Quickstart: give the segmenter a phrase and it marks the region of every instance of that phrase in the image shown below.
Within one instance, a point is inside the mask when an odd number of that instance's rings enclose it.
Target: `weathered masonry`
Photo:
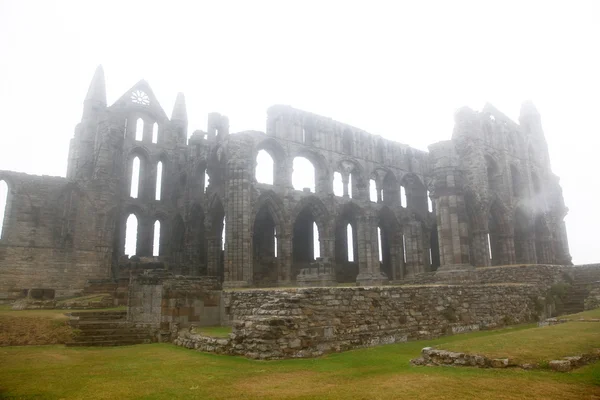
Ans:
[[[60,296],[75,293],[90,279],[115,279],[138,262],[160,264],[176,274],[218,277],[224,287],[312,285],[335,282],[354,282],[363,285],[400,281],[425,273],[516,263],[571,264],[564,221],[567,212],[557,176],[552,173],[540,116],[532,103],[523,104],[518,125],[488,104],[480,113],[466,108],[458,110],[451,140],[433,144],[426,153],[333,120],[286,106],[272,106],[268,111],[266,132],[248,131],[230,134],[227,116],[210,113],[206,132],[196,131],[188,138],[187,113],[184,96],[179,93],[170,119],[159,104],[147,82],[141,80],[112,105],[107,106],[103,69],[98,67],[85,98],[82,118],[70,143],[67,178],[29,175],[0,170],[0,188],[3,220],[0,241],[0,294],[3,299],[13,299],[29,288],[52,288]],[[257,179],[257,161],[267,160],[270,173]],[[295,184],[297,175],[308,175],[312,183],[305,187]]]

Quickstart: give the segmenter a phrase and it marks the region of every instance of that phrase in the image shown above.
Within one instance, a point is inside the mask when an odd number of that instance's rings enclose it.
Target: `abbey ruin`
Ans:
[[[141,80],[112,105],[107,105],[103,69],[98,67],[84,101],[83,114],[71,141],[66,178],[0,171],[0,180],[8,188],[0,244],[0,297],[5,300],[13,299],[29,288],[53,288],[59,296],[77,293],[89,279],[115,279],[139,265],[157,264],[177,275],[218,277],[224,288],[245,287],[309,286],[342,283],[377,285],[399,282],[422,274],[510,264],[571,264],[564,219],[567,212],[557,176],[553,174],[539,114],[531,102],[523,104],[518,125],[489,104],[480,113],[464,107],[456,112],[452,139],[430,145],[427,153],[333,120],[279,104],[268,109],[266,132],[248,131],[230,134],[228,118],[216,113],[209,114],[207,132],[195,131],[188,139],[187,112],[183,94],[179,94],[170,118],[160,106],[147,82]],[[293,187],[294,162],[299,156],[308,159],[314,168],[314,187],[298,188]],[[267,184],[256,180],[257,155],[263,150],[272,161],[272,177]],[[137,225],[135,254],[125,254],[126,222],[133,217]]]

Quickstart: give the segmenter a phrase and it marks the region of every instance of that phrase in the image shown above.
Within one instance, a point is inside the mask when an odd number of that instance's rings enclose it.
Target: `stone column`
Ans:
[[[348,198],[349,198],[349,186],[348,188],[349,182],[349,175],[344,173],[343,175],[342,173],[343,191],[343,197]]]
[[[420,221],[411,221],[404,226],[404,231],[406,251],[406,277],[413,276],[424,272],[424,258],[422,228]]]
[[[438,274],[459,270],[472,269],[470,260],[469,229],[468,218],[462,184],[462,176],[459,167],[458,157],[452,141],[435,143],[429,147],[433,163],[434,185],[433,197],[435,201],[441,266],[437,271]]]
[[[473,261],[476,266],[482,267],[491,266],[491,260],[489,255],[488,238],[488,234],[487,230],[479,230],[472,233],[472,251]]]
[[[378,237],[377,232],[378,222],[378,218],[374,216],[364,217],[364,223],[359,223],[359,235],[364,236],[364,240],[359,241],[359,273],[357,277],[357,285],[380,285],[385,281],[391,279],[390,277],[386,278],[381,272],[380,267],[378,249]]]
[[[252,263],[250,221],[252,210],[250,202],[251,169],[248,165],[248,160],[241,156],[251,148],[251,146],[244,150],[242,142],[232,142],[230,149],[230,154],[234,154],[238,157],[228,161],[226,185],[227,199],[225,206],[226,221],[225,234],[224,282],[222,287],[242,287],[249,286],[252,282],[253,276]]]

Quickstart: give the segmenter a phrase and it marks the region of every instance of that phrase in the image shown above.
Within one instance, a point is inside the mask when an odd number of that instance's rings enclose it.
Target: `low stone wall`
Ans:
[[[600,280],[600,264],[594,264],[571,266],[536,264],[538,265],[509,265],[485,267],[481,267],[455,274],[437,274],[434,272],[421,274],[395,283],[400,284],[425,284],[446,283],[450,280],[455,284],[468,283],[472,284],[483,283],[526,283],[548,288],[554,284],[562,282],[592,282]]]
[[[597,282],[590,284],[590,290],[588,296],[584,301],[584,309],[589,310],[597,308],[600,308],[600,282]]]
[[[220,353],[242,355],[252,358],[269,359],[319,356],[326,353],[420,339],[428,339],[450,334],[494,328],[511,324],[533,321],[538,317],[538,291],[534,286],[519,284],[497,285],[440,285],[384,287],[313,288],[225,291],[223,297],[225,310],[233,322],[233,331],[227,344],[223,341],[217,345]],[[182,331],[175,343],[183,346],[207,350],[206,340]]]

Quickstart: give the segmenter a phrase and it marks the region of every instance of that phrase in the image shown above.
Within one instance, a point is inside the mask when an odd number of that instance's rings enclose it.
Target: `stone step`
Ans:
[[[128,323],[124,321],[115,320],[97,321],[99,320],[89,321],[80,321],[74,320],[69,322],[69,326],[82,330],[105,329],[122,329],[128,327]]]
[[[148,344],[152,342],[150,339],[129,339],[125,340],[110,340],[100,341],[92,342],[94,341],[82,342],[70,342],[66,343],[66,347],[83,347],[116,346],[122,346],[140,344]]]
[[[77,336],[73,338],[73,342],[93,342],[116,341],[141,340],[147,340],[152,341],[151,337],[149,337],[148,333],[143,333],[141,334],[119,334],[109,335],[87,336]]]
[[[103,336],[118,335],[139,334],[148,335],[148,330],[144,329],[136,328],[118,328],[116,329],[92,329],[80,330],[80,336],[98,336],[105,335]]]

